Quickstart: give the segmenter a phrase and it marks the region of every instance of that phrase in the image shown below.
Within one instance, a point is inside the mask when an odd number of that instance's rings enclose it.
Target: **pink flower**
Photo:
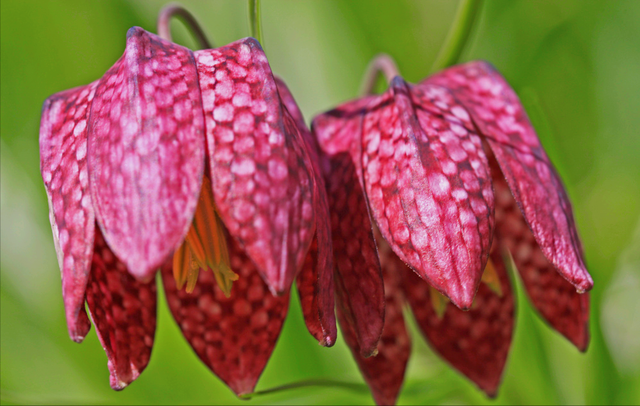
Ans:
[[[420,328],[435,351],[492,397],[497,391],[511,341],[514,322],[514,299],[503,258],[510,253],[535,307],[551,325],[584,351],[588,343],[588,294],[577,294],[591,289],[593,282],[586,270],[570,204],[559,177],[545,153],[514,91],[487,62],[472,62],[443,71],[414,86],[396,75],[386,93],[354,100],[315,118],[312,127],[322,150],[320,159],[329,197],[336,266],[335,281],[339,320],[346,339],[378,404],[394,403],[400,390],[411,345],[402,316],[402,304],[408,301]]]
[[[91,328],[84,306],[85,299],[100,340],[107,353],[112,387],[120,390],[136,379],[149,362],[156,326],[156,271],[161,270],[169,307],[183,333],[201,360],[238,394],[251,392],[273,349],[287,312],[290,286],[305,264],[299,282],[308,322],[317,328],[316,337],[327,346],[335,341],[331,273],[333,256],[328,238],[326,197],[301,132],[283,101],[259,42],[249,37],[220,48],[193,52],[135,27],[128,31],[125,53],[101,79],[90,84],[53,95],[44,103],[40,134],[41,169],[50,205],[50,217],[63,283],[63,294],[70,338],[80,343]],[[321,303],[309,296],[320,290],[328,300]],[[296,106],[287,91],[285,102]],[[306,254],[313,241],[315,249]]]

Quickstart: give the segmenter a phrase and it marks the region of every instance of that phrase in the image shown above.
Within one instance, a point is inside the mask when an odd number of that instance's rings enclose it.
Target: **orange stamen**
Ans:
[[[232,284],[239,277],[230,268],[229,257],[223,225],[217,214],[210,180],[205,175],[198,203],[192,224],[183,243],[176,252],[173,259],[174,275],[178,289],[187,283],[186,292],[191,292],[195,287],[199,270],[205,270],[209,269],[214,273],[217,283],[226,296],[230,295]]]

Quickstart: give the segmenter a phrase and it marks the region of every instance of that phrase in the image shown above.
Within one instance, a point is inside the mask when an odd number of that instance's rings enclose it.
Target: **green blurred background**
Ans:
[[[640,404],[640,50],[640,1],[488,1],[485,5],[461,60],[484,59],[493,63],[521,95],[543,143],[564,180],[571,197],[595,286],[592,293],[591,346],[583,355],[537,318],[520,289],[516,330],[499,397],[493,402],[437,358],[413,329],[414,348],[399,404]],[[41,104],[48,95],[98,79],[123,52],[127,28],[136,25],[155,32],[155,17],[165,1],[2,1],[1,6],[1,400],[3,404],[61,403],[132,404],[280,403],[285,404],[372,404],[368,391],[310,387],[256,398],[248,403],[237,399],[191,352],[161,298],[156,342],[148,369],[128,388],[118,394],[109,388],[105,356],[93,331],[81,346],[67,339],[59,274],[49,223],[47,201],[39,172],[38,135]],[[363,69],[374,54],[385,51],[395,57],[405,78],[415,83],[426,76],[451,23],[457,1],[308,1],[264,0],[262,8],[266,51],[273,69],[286,80],[307,118],[357,94]],[[278,345],[258,385],[258,390],[313,377],[363,382],[342,339],[332,349],[319,348],[304,327],[297,299],[293,296],[291,310]],[[249,35],[245,1],[182,1],[197,17],[215,44],[222,45]],[[173,22],[175,41],[195,48],[185,28]]]

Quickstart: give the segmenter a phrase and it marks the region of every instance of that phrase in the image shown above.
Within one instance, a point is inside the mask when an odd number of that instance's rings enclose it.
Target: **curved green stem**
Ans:
[[[395,62],[389,55],[381,53],[375,56],[367,67],[365,73],[361,86],[360,96],[368,96],[374,94],[375,87],[379,74],[384,74],[386,80],[389,84],[394,77],[399,75],[399,71]]]
[[[264,49],[264,46],[262,32],[261,14],[260,5],[260,0],[249,0],[249,17],[251,32],[251,36],[258,40]]]
[[[358,392],[367,391],[366,385],[357,383],[352,383],[323,379],[310,379],[312,380],[307,380],[279,386],[251,393],[238,395],[240,398],[248,400],[256,396],[266,395],[292,389],[312,386],[331,387],[338,387]]]
[[[431,69],[431,72],[438,71],[454,64],[457,62],[468,40],[474,21],[479,13],[482,5],[482,0],[461,0],[455,15],[453,23],[448,33],[444,43]]]
[[[172,42],[172,37],[170,27],[171,18],[178,17],[188,28],[204,49],[210,49],[214,47],[212,45],[208,40],[203,30],[191,13],[182,6],[174,4],[169,4],[162,9],[158,15],[157,26],[158,35],[162,38]]]

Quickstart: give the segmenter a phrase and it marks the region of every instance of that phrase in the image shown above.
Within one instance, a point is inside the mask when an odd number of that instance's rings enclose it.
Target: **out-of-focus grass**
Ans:
[[[640,402],[640,368],[611,345],[625,346],[630,357],[639,354],[637,334],[640,291],[636,233],[640,226],[640,74],[640,1],[533,1],[489,0],[462,60],[482,58],[494,63],[524,99],[543,143],[564,180],[571,197],[589,265],[596,284],[592,294],[592,344],[584,356],[538,320],[520,287],[516,332],[500,395],[492,402],[434,355],[413,328],[414,349],[400,403],[539,404],[631,404]],[[123,52],[126,29],[136,24],[154,32],[155,17],[163,1],[109,2],[5,0],[1,4],[1,255],[1,400],[3,404],[61,403],[136,404],[154,403],[221,404],[242,403],[194,357],[161,299],[156,343],[149,367],[136,382],[120,394],[109,390],[105,356],[93,332],[81,346],[67,339],[60,292],[60,281],[48,222],[46,197],[39,176],[38,133],[41,103],[52,93],[89,82],[101,76]],[[268,0],[263,2],[264,30],[267,51],[272,68],[286,80],[308,118],[356,95],[363,69],[372,55],[383,51],[395,57],[405,78],[416,83],[426,75],[449,26],[456,3],[436,1],[304,1]],[[314,377],[363,382],[342,340],[332,349],[319,348],[306,332],[295,297],[283,333],[257,389]],[[215,43],[221,45],[249,35],[244,1],[183,1],[198,18]],[[341,389],[307,388],[252,399],[249,404],[372,403],[369,394]],[[175,22],[175,40],[188,46],[196,45],[182,26]]]

